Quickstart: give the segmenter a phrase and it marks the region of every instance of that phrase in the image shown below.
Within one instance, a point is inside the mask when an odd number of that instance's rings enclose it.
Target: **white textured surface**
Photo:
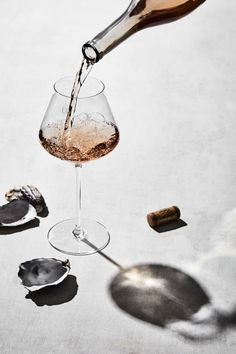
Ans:
[[[136,34],[105,57],[93,68],[93,74],[106,82],[106,92],[121,133],[121,142],[114,152],[101,160],[86,165],[84,169],[83,207],[85,214],[103,222],[111,232],[111,242],[104,252],[123,265],[148,262],[168,264],[190,272],[205,286],[217,306],[228,311],[236,305],[235,268],[236,196],[236,155],[235,88],[236,84],[235,1],[208,0],[201,8],[182,20],[165,26],[145,30]],[[128,1],[63,0],[35,1],[0,0],[0,152],[0,202],[4,204],[4,193],[14,185],[32,184],[38,187],[45,196],[50,212],[48,217],[40,220],[40,227],[13,234],[0,236],[0,352],[4,354],[16,353],[75,354],[161,354],[236,353],[235,330],[227,331],[215,341],[199,344],[186,342],[169,331],[160,329],[132,318],[118,310],[110,300],[107,287],[117,269],[99,255],[80,258],[70,257],[72,268],[71,273],[77,277],[79,289],[73,300],[61,305],[37,307],[30,299],[25,299],[26,290],[20,286],[17,276],[18,266],[21,262],[38,257],[65,258],[50,247],[46,239],[47,230],[56,221],[72,216],[74,208],[74,167],[50,157],[41,147],[37,137],[40,124],[52,92],[52,84],[60,77],[75,73],[81,60],[80,47],[107,25],[126,8]],[[188,226],[166,233],[158,234],[145,223],[147,212],[176,204]],[[223,244],[223,259],[215,257],[213,252]]]

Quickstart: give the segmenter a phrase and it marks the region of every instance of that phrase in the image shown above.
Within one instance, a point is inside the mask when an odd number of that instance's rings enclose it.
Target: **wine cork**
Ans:
[[[175,221],[179,219],[181,214],[179,208],[176,206],[171,206],[173,207],[165,208],[147,214],[147,220],[149,224],[151,227],[155,227]]]

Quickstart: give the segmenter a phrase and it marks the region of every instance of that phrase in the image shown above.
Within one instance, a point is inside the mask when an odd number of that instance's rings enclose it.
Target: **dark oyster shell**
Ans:
[[[16,226],[24,224],[32,220],[36,217],[36,212],[35,208],[26,201],[22,200],[14,200],[0,207],[0,225],[5,226]]]
[[[37,258],[39,259],[34,259],[20,264],[19,269],[18,275],[22,281],[22,285],[26,287],[30,291],[35,291],[48,286],[56,285],[63,281],[67,276],[70,270],[70,265],[69,260],[63,261],[57,259],[51,258]]]
[[[17,186],[9,190],[5,195],[6,199],[9,201],[20,199],[20,200],[24,200],[31,204],[36,210],[38,215],[42,213],[46,207],[46,204],[44,199],[42,195],[39,190],[35,187],[31,185],[28,185],[24,186]]]

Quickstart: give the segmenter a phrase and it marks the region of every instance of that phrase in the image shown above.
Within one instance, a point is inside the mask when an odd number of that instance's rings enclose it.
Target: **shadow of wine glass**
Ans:
[[[29,292],[25,297],[26,299],[30,299],[38,306],[42,306],[46,305],[49,306],[58,305],[71,301],[76,295],[78,291],[78,285],[76,277],[72,275],[68,275],[64,281],[57,285],[51,286],[49,286],[33,292]]]
[[[218,314],[211,304],[210,298],[203,288],[191,277],[185,273],[177,269],[168,266],[157,264],[143,264],[124,269],[116,275],[110,283],[109,290],[111,297],[118,307],[130,315],[141,320],[163,328],[168,328],[189,339],[194,340],[202,340],[214,338],[219,331],[220,325],[218,319]]]
[[[119,272],[110,283],[109,290],[111,297],[118,307],[130,315],[141,320],[163,328],[169,329],[187,339],[197,342],[215,339],[220,333],[229,328],[236,327],[236,308],[233,308],[230,312],[224,313],[220,311],[212,305],[210,297],[207,293],[194,278],[180,270],[169,266],[158,264],[144,264],[125,268],[109,256],[100,250],[92,243],[85,239],[84,241],[104,258],[112,264],[119,268]]]
[[[88,240],[88,239],[85,238],[81,241],[85,243],[93,249],[100,255],[106,259],[108,261],[114,265],[121,269],[123,269],[123,267],[113,259],[106,254],[102,251],[95,245]]]
[[[5,235],[12,234],[24,231],[28,229],[39,227],[40,221],[38,218],[36,218],[22,225],[16,226],[11,226],[13,227],[7,226],[1,226],[0,224],[0,235]]]

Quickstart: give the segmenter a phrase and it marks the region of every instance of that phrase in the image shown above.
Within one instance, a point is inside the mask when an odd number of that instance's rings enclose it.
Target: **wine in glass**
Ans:
[[[105,226],[94,220],[81,218],[81,173],[82,163],[97,159],[111,152],[117,146],[119,139],[119,132],[104,92],[105,87],[102,81],[89,76],[82,85],[75,108],[68,122],[68,111],[71,99],[71,89],[74,81],[73,77],[66,77],[57,81],[54,85],[54,91],[40,128],[39,136],[42,146],[52,155],[62,160],[73,162],[76,170],[76,190],[77,210],[75,218],[66,220],[59,222],[50,229],[48,233],[48,239],[51,245],[57,250],[67,254],[76,255],[85,255],[94,253],[106,247],[110,240],[110,236]]]

